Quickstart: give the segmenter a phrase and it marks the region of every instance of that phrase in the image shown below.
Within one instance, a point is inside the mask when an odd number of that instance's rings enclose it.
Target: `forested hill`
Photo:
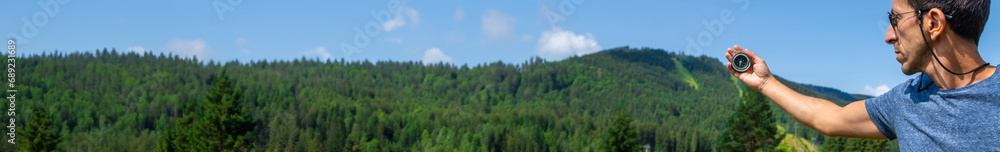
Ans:
[[[803,85],[815,91],[828,96],[835,97],[842,100],[850,102],[868,99],[868,98],[872,98],[872,96],[860,94],[850,94],[837,89],[827,87],[811,85],[805,84],[807,85]]]
[[[61,151],[149,151],[182,115],[186,104],[204,100],[223,65],[246,102],[256,126],[253,131],[256,150],[303,151],[475,151],[492,150],[515,151],[586,151],[597,150],[614,113],[625,110],[635,121],[639,142],[657,151],[711,151],[716,148],[717,137],[726,126],[725,121],[736,107],[743,84],[731,76],[717,58],[688,56],[656,49],[621,47],[550,63],[538,58],[519,63],[491,63],[472,66],[445,64],[426,65],[411,61],[359,61],[300,59],[281,61],[218,62],[161,54],[108,51],[73,53],[49,53],[18,58],[18,79],[17,126],[26,126],[33,109],[46,108],[60,137],[57,149]],[[805,127],[793,130],[796,122],[779,110],[779,125],[817,143],[825,138]],[[846,103],[781,79],[796,91],[835,101],[842,105]],[[3,151],[12,151],[14,144],[0,144]],[[18,142],[28,141],[19,137]]]

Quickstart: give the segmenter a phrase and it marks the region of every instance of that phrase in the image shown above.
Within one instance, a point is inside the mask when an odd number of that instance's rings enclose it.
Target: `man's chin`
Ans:
[[[904,64],[901,68],[901,70],[904,74],[909,76],[910,75],[916,74],[916,73],[920,71],[918,70],[914,70],[916,69],[909,68],[905,65]]]

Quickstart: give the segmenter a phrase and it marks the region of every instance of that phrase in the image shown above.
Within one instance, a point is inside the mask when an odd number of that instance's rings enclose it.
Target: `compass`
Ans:
[[[737,52],[734,56],[731,61],[733,69],[739,72],[744,72],[748,70],[751,64],[751,60],[750,59],[745,53],[741,52]]]

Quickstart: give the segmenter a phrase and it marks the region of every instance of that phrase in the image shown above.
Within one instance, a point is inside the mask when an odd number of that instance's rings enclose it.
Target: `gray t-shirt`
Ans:
[[[941,89],[934,85],[929,77],[923,75],[917,78],[911,79],[895,87],[883,95],[866,100],[866,108],[873,122],[883,134],[890,139],[898,139],[901,151],[1000,151],[1000,70],[996,70],[993,75],[979,82],[963,87],[952,89]],[[927,87],[921,91],[917,89]]]

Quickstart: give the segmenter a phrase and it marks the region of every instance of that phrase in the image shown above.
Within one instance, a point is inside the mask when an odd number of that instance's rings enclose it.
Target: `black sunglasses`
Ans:
[[[921,20],[922,18],[922,12],[927,11],[931,10],[930,9],[927,9],[923,10],[918,10],[907,12],[896,14],[891,11],[888,12],[888,18],[892,27],[895,28],[899,25],[898,24],[899,15],[910,13],[916,13],[915,17],[916,16],[918,20]],[[954,17],[946,14],[944,15],[946,19],[950,19]]]

